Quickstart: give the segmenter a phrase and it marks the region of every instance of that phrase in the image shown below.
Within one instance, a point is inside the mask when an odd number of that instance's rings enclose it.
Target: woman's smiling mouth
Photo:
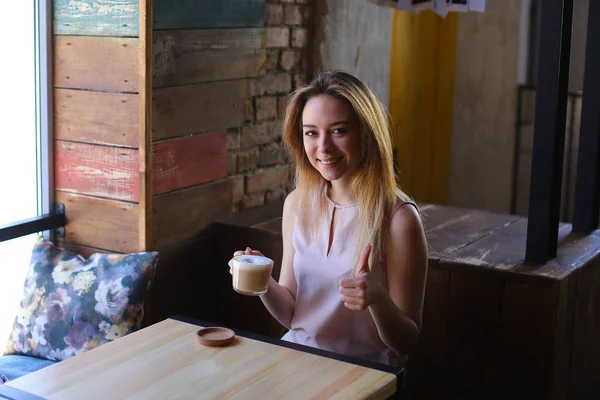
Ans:
[[[342,156],[335,158],[321,159],[317,159],[319,162],[327,166],[335,164],[340,161],[343,157],[344,156]]]

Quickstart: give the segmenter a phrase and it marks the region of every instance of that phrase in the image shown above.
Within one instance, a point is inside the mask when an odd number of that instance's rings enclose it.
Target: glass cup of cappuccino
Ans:
[[[233,256],[232,263],[233,287],[235,291],[243,295],[258,296],[266,293],[274,262],[270,259],[266,257],[258,255],[253,255],[242,254]]]

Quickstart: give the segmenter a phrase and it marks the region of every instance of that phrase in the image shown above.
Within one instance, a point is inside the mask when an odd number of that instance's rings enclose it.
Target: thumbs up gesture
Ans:
[[[340,280],[339,289],[341,295],[342,301],[347,308],[354,311],[362,311],[372,304],[377,302],[383,290],[384,290],[380,283],[373,279],[372,275],[369,268],[368,260],[372,245],[368,244],[362,251],[359,260],[359,265],[353,277],[345,277]]]

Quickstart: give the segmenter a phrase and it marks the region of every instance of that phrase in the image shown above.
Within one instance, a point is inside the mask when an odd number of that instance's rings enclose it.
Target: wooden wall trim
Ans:
[[[62,248],[76,253],[87,259],[94,254],[98,253],[105,254],[123,254],[121,253],[107,250],[94,247],[81,245],[68,242],[64,240],[58,240],[57,245]]]
[[[241,127],[244,122],[244,104],[248,91],[248,82],[244,80],[227,81],[154,89],[152,103],[152,124],[153,140],[158,140],[231,127]]]
[[[211,222],[230,211],[232,200],[232,183],[227,179],[154,196],[152,200],[153,214],[152,228],[153,248],[159,250],[184,242],[194,240]]]
[[[60,35],[54,37],[54,87],[120,92],[138,92],[139,83],[138,64],[139,38],[75,36],[64,36]]]
[[[89,1],[64,0],[53,2],[54,10],[53,28],[55,34],[72,35],[117,36],[126,36],[133,37],[138,36],[138,0],[99,0]]]
[[[65,240],[72,244],[88,246],[126,253],[138,251],[138,208],[137,204],[73,194],[58,190],[56,194],[56,201],[65,205],[67,220],[65,231]]]
[[[265,7],[265,0],[154,0],[154,16],[153,21],[154,29],[175,29],[198,28],[239,27],[259,27],[264,25]]]
[[[138,246],[140,251],[150,250],[152,246],[151,242],[152,234],[152,145],[152,28],[152,0],[139,0],[139,29],[140,35],[139,42],[138,83],[140,100],[138,113],[139,123],[139,141],[140,145],[139,168],[139,213],[138,217],[139,225],[139,242]]]
[[[54,89],[54,134],[55,139],[119,146],[137,148],[139,141],[138,134],[139,126],[138,116],[139,96],[135,94],[100,92],[66,89]]]
[[[265,38],[265,30],[261,28],[241,28],[237,29],[216,29],[176,30],[154,31],[153,36],[153,87],[174,86],[204,82],[256,77],[265,73],[263,67],[266,61]]]

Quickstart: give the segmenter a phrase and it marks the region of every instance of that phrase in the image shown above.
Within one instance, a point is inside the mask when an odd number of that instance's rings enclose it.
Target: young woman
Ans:
[[[268,311],[289,330],[282,339],[289,341],[392,365],[400,365],[419,337],[427,267],[427,246],[421,219],[416,206],[397,186],[393,166],[391,138],[383,108],[371,90],[355,77],[341,71],[329,71],[321,74],[306,87],[299,89],[291,95],[284,118],[283,141],[295,165],[296,188],[286,199],[283,212],[283,256],[279,282],[271,278],[267,292],[260,297]],[[261,254],[248,248],[246,254]]]

